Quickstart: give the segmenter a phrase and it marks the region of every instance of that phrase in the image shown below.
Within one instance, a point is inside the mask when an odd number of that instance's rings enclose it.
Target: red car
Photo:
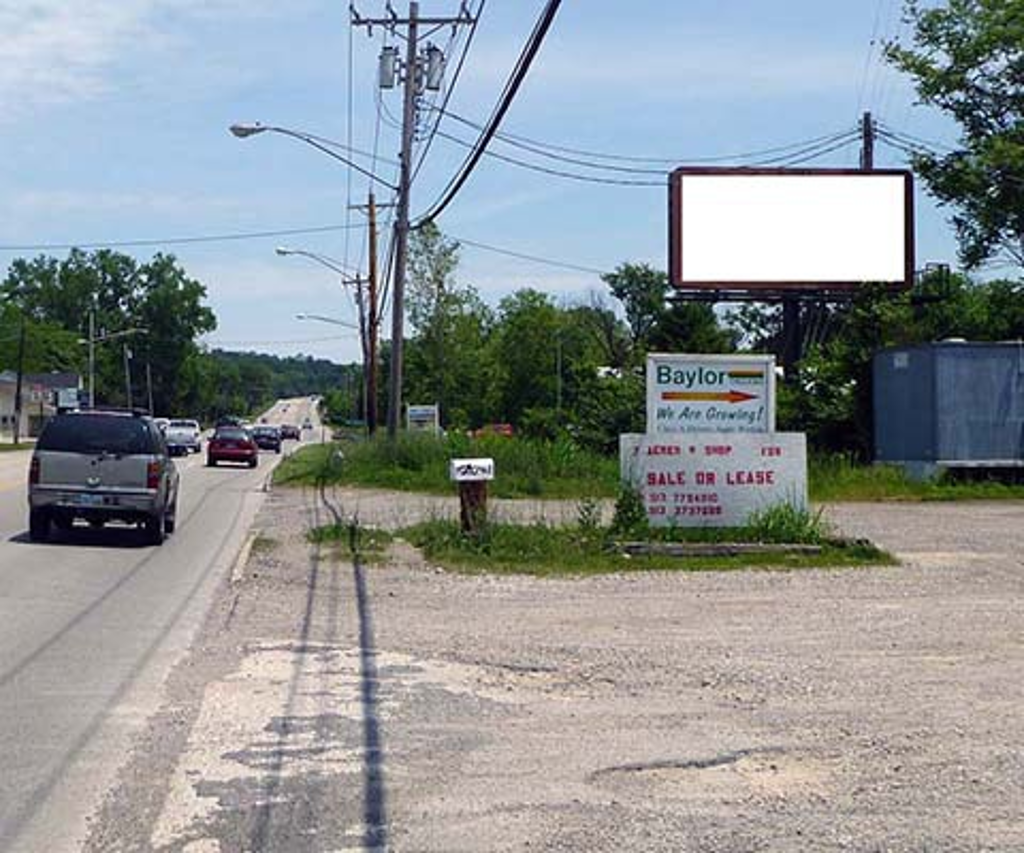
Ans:
[[[258,465],[259,450],[250,433],[245,429],[238,427],[219,427],[207,444],[207,466],[215,466],[222,461],[245,463],[254,468]]]

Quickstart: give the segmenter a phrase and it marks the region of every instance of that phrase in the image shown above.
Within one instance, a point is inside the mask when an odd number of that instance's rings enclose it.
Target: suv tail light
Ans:
[[[161,471],[161,463],[157,461],[147,463],[147,489],[155,490],[159,488],[159,484]]]
[[[29,485],[37,485],[40,480],[40,461],[38,457],[33,456],[31,460],[29,474]]]

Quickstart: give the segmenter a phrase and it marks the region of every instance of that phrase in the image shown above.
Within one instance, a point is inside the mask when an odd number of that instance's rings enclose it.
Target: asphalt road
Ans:
[[[42,545],[28,542],[25,485],[30,452],[0,453],[0,756],[0,851],[78,850],[87,831],[86,820],[111,784],[132,737],[160,703],[166,675],[185,654],[208,609],[213,591],[234,563],[251,522],[264,498],[264,485],[281,456],[265,453],[257,470],[231,466],[205,468],[202,454],[176,460],[182,475],[177,532],[160,547],[145,546],[140,530],[116,525],[97,531],[82,527]],[[301,422],[312,415],[312,401],[305,398],[277,403],[266,415],[268,422]]]

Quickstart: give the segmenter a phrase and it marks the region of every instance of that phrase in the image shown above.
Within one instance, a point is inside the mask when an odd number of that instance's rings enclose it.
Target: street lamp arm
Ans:
[[[397,191],[397,186],[388,182],[344,156],[338,153],[308,134],[277,126],[257,124],[232,124],[229,129],[232,134],[238,138],[244,138],[268,131],[291,137],[303,142],[354,169],[374,181],[393,191]]]
[[[308,313],[300,313],[295,315],[297,320],[314,320],[318,321],[350,328],[356,330],[360,330],[357,325],[349,322],[321,315]]]
[[[91,340],[95,343],[101,343],[130,335],[142,333],[147,333],[148,329],[144,327],[134,327],[128,329],[102,335],[95,337]]]
[[[341,263],[327,256],[321,255],[317,253],[301,249],[294,249],[286,247],[277,247],[274,252],[280,256],[290,256],[292,255],[306,257],[334,271],[347,280],[346,283],[350,283],[353,279],[352,273],[355,271],[342,265]]]

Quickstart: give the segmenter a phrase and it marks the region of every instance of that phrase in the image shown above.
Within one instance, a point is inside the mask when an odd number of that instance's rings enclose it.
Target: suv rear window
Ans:
[[[241,441],[249,439],[249,435],[244,429],[227,427],[228,428],[218,428],[215,433],[214,438],[219,440],[223,439]]]
[[[153,441],[147,422],[139,418],[113,415],[84,414],[57,416],[48,422],[37,444],[39,450],[82,453],[94,453],[145,454],[154,452]]]

